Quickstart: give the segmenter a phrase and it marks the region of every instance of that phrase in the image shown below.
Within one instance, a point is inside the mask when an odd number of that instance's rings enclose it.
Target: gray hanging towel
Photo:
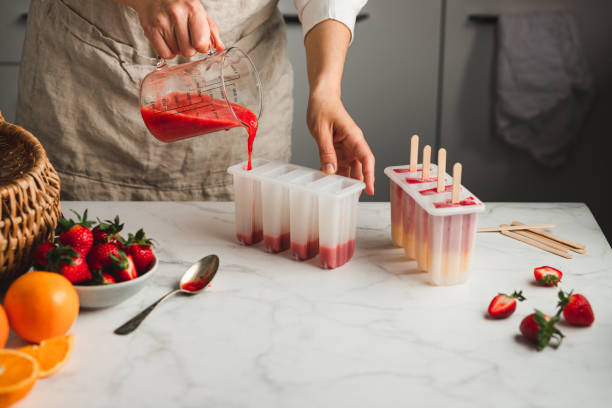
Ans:
[[[538,162],[551,167],[560,166],[565,160],[571,144],[578,135],[589,111],[593,97],[593,79],[584,55],[575,18],[568,12],[540,12],[536,13],[505,15],[500,16],[498,24],[497,85],[496,94],[496,131],[506,142],[529,152]]]

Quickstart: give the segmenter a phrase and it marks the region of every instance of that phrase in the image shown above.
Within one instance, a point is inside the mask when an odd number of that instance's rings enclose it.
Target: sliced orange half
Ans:
[[[31,390],[39,376],[39,367],[37,361],[31,356],[25,353],[15,350],[3,349],[0,352],[0,407],[7,407],[20,400]]]
[[[68,334],[68,335],[51,338],[43,341],[38,345],[30,345],[21,348],[18,350],[35,358],[40,366],[39,377],[47,377],[55,373],[66,364],[72,354],[74,342],[74,334]]]

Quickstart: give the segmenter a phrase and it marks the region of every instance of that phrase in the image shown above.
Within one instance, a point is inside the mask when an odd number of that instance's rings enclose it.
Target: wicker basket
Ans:
[[[42,145],[31,133],[20,127],[6,122],[0,112],[0,283],[5,284],[27,271],[31,265],[33,251],[41,242],[52,239],[60,212],[60,179],[48,159]]]

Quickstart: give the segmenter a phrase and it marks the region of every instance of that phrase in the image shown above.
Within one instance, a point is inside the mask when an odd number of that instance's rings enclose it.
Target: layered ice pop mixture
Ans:
[[[408,260],[415,260],[419,269],[428,273],[429,281],[435,285],[452,285],[462,283],[468,279],[472,261],[478,213],[484,210],[484,204],[460,183],[461,165],[458,166],[458,177],[456,181],[445,172],[439,175],[443,178],[438,182],[438,167],[427,160],[430,174],[411,174],[407,176],[404,170],[407,166],[396,166],[385,168],[385,174],[390,178],[391,192],[397,198],[391,200],[392,239],[394,244],[403,246]],[[402,240],[398,242],[397,235],[400,227],[396,223],[401,219]]]
[[[356,221],[357,205],[360,193],[365,187],[364,182],[335,175],[329,176],[319,171],[300,166],[263,159],[253,160],[253,170],[247,171],[245,162],[231,167],[227,170],[234,178],[236,216],[236,232],[239,242],[248,245],[255,244],[263,239],[266,252],[277,253],[290,249],[294,259],[303,261],[313,258],[318,254],[321,265],[325,268],[335,268],[343,265],[351,259],[355,248]]]

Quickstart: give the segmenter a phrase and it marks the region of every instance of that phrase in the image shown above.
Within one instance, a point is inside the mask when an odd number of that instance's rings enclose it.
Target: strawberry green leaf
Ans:
[[[558,316],[552,317],[548,321],[542,312],[536,309],[534,317],[535,322],[538,324],[539,328],[537,335],[537,343],[536,347],[538,351],[542,350],[549,344],[556,348],[561,344],[562,339],[564,336],[561,331],[556,328],[555,324],[558,322],[559,318]],[[554,338],[558,341],[554,344],[550,344],[550,340]]]
[[[527,299],[523,296],[522,291],[514,291],[510,297],[514,298],[520,301],[523,301]]]
[[[567,294],[562,290],[561,289],[558,293],[559,301],[557,307],[559,308],[556,314],[556,316],[560,316],[561,313],[570,301],[570,299],[573,293],[573,288],[572,291],[571,291]]]
[[[557,286],[560,280],[557,276],[548,274],[549,275],[545,275],[537,281],[539,284],[547,286]]]

